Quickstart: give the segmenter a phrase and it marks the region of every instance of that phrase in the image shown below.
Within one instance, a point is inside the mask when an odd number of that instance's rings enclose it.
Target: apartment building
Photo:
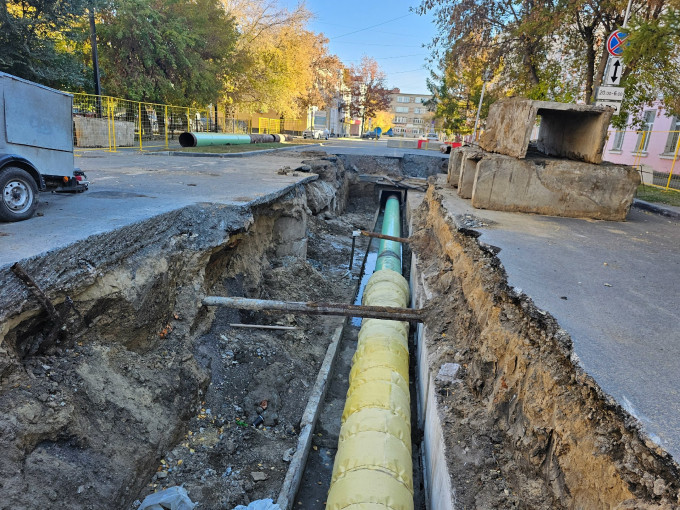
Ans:
[[[434,120],[432,112],[429,112],[424,103],[433,97],[430,95],[403,93],[396,87],[392,92],[391,98],[390,111],[393,115],[393,133],[397,136],[414,137],[418,137],[434,130]]]

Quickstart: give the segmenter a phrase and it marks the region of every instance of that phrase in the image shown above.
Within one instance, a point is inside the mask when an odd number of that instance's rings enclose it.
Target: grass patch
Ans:
[[[192,147],[179,149],[180,151],[185,152],[214,153],[212,154],[237,153],[289,147],[304,144],[296,143],[260,143],[256,144],[230,145],[218,145],[198,147]]]
[[[674,206],[680,207],[680,191],[674,190],[667,190],[647,185],[641,185],[638,188],[636,194],[636,198],[649,202],[659,203]]]

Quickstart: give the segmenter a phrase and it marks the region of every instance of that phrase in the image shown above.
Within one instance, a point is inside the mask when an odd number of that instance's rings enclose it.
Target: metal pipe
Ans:
[[[195,147],[221,145],[227,145],[248,144],[252,143],[251,135],[213,133],[205,133],[185,132],[179,135],[179,142],[182,147]]]
[[[349,378],[350,384],[342,417],[342,424],[327,503],[326,510],[339,510],[353,508],[378,508],[386,510],[413,510],[413,502],[409,386],[408,324],[400,321],[368,319],[363,321]],[[401,244],[391,239],[400,236],[399,198],[392,196],[386,201],[382,232],[387,239],[381,240],[376,268],[364,290],[363,301],[365,306],[405,307],[409,300],[409,285],[401,274]]]
[[[245,310],[294,312],[309,315],[330,315],[397,320],[409,320],[420,321],[422,317],[421,310],[403,307],[383,306],[365,306],[337,303],[293,302],[285,301],[252,299],[241,297],[229,297],[207,296],[201,302],[206,306],[221,306]]]
[[[390,269],[401,274],[401,243],[383,238],[380,241],[377,261],[375,270]],[[382,234],[386,236],[396,237],[400,237],[401,231],[400,202],[398,196],[389,196],[385,204],[385,210],[383,218]]]
[[[360,234],[364,236],[395,241],[399,243],[410,243],[412,239],[408,238],[398,237],[372,232],[361,230]]]

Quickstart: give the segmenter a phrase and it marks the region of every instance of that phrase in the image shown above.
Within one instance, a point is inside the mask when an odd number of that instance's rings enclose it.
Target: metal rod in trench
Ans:
[[[339,303],[293,302],[285,301],[252,299],[241,297],[230,297],[206,296],[201,302],[206,306],[221,306],[245,310],[264,311],[296,312],[301,314],[314,315],[331,315],[396,320],[423,321],[421,309],[375,306],[364,306]]]

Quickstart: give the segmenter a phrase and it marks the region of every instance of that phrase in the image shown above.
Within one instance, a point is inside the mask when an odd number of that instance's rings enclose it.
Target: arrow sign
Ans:
[[[623,71],[623,64],[621,58],[611,57],[609,59],[604,85],[612,86],[619,85]]]

